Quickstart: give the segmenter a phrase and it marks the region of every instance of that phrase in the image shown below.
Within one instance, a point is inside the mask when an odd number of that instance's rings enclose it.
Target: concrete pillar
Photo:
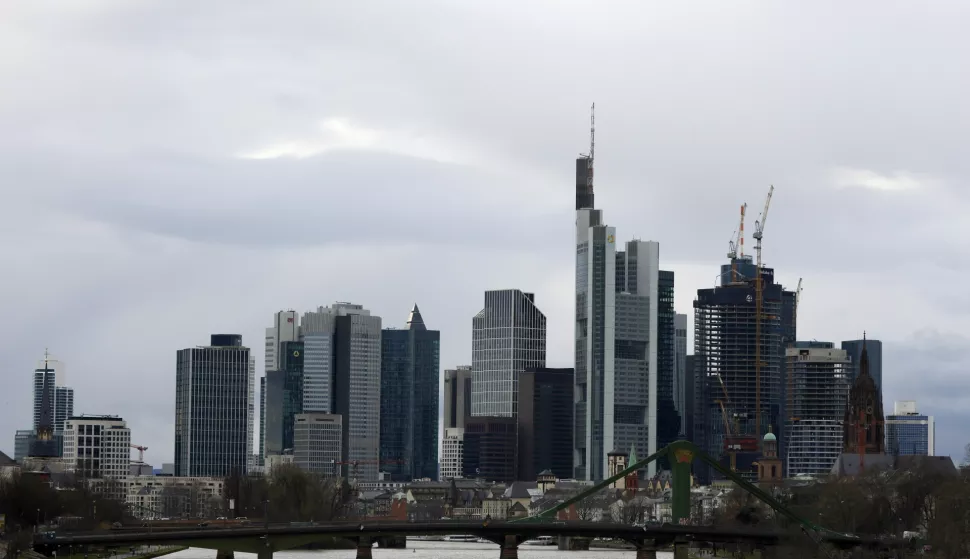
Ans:
[[[638,547],[636,551],[636,559],[657,559],[657,555],[656,550],[652,547]]]
[[[517,537],[514,535],[506,535],[501,546],[500,555],[500,559],[518,559],[518,547],[519,543]]]
[[[273,550],[270,548],[261,548],[257,554],[257,559],[273,559]]]
[[[217,550],[216,559],[234,559],[234,552],[231,550]]]
[[[371,537],[363,536],[358,538],[357,543],[357,552],[356,559],[372,559],[372,551],[373,541]]]

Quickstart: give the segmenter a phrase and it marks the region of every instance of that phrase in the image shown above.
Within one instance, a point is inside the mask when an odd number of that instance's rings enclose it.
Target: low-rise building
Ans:
[[[177,518],[207,518],[215,516],[225,508],[223,496],[224,480],[220,478],[159,476],[133,476],[127,479],[126,489],[127,493],[126,500],[134,517],[146,519]]]

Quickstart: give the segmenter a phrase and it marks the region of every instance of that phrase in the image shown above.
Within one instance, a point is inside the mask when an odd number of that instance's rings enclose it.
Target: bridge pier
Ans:
[[[372,556],[373,539],[368,536],[362,536],[357,538],[357,550],[356,559],[372,559],[373,555]]]
[[[234,559],[234,552],[231,550],[223,550],[219,549],[221,550],[217,550],[216,559]]]
[[[500,545],[501,547],[499,559],[518,559],[518,550],[519,540],[517,536],[513,535],[506,535]]]
[[[257,559],[272,559],[274,551],[270,548],[266,548],[264,549],[260,549],[257,553]]]
[[[656,559],[657,555],[656,553],[656,549],[651,546],[647,547],[638,547],[636,551],[636,559]]]

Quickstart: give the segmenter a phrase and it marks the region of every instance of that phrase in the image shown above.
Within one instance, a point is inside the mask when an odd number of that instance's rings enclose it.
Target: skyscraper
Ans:
[[[867,347],[867,341],[864,336],[858,366],[858,374],[854,379],[850,389],[843,424],[843,443],[844,453],[881,455],[885,454],[885,423],[881,392],[870,372]]]
[[[473,332],[472,377],[472,416],[483,417],[515,417],[517,410],[517,391],[519,375],[528,368],[545,367],[546,351],[546,319],[542,312],[536,307],[533,294],[514,289],[486,291],[484,308],[472,319]]]
[[[358,463],[354,473],[345,467],[342,475],[356,474],[357,479],[364,481],[377,480],[380,443],[381,357],[381,319],[357,304],[340,302],[303,314],[301,326],[304,348],[303,381],[303,413],[341,414],[343,432],[341,445],[342,463]]]
[[[674,320],[675,352],[673,389],[675,406],[680,418],[680,427],[678,435],[682,438],[687,435],[687,352],[687,314],[676,314]]]
[[[797,341],[786,350],[788,416],[786,420],[785,437],[789,443],[785,469],[787,476],[791,477],[802,474],[823,476],[829,473],[842,451],[843,423],[850,383],[847,370],[849,361],[845,351],[834,347],[831,342]]]
[[[757,319],[756,267],[748,255],[722,267],[721,284],[715,288],[699,289],[694,304],[695,411],[694,416],[694,442],[712,456],[722,456],[729,438],[726,430],[729,425],[736,444],[757,449],[770,425],[777,435],[781,460],[786,458],[786,443],[783,431],[786,404],[783,391],[788,373],[783,365],[787,343],[794,342],[795,328],[793,320],[794,294],[775,282],[773,268],[761,268],[763,302],[760,325]],[[738,456],[738,471],[753,480],[755,476],[752,464],[759,454],[755,451]],[[707,482],[713,472],[702,466],[698,471],[700,480]]]
[[[175,467],[177,476],[199,476],[226,477],[234,473],[246,474],[251,441],[246,437],[250,433],[252,402],[251,356],[249,348],[242,345],[242,336],[233,334],[213,334],[209,346],[184,349],[177,351],[175,439]]]
[[[303,413],[303,380],[304,346],[302,342],[287,341],[280,344],[278,350],[277,364],[278,370],[267,371],[265,378],[265,411],[266,415],[264,441],[266,455],[278,455],[294,448],[295,415]]]
[[[935,456],[935,422],[933,417],[918,412],[916,401],[896,401],[894,407],[894,413],[886,417],[885,423],[886,431],[886,452],[892,456],[909,455]]]
[[[64,363],[51,357],[45,353],[45,359],[39,361],[34,373],[33,392],[33,430],[38,431],[43,413],[45,394],[49,402],[52,426],[52,435],[57,442],[61,440],[67,418],[73,415],[74,405],[74,389],[64,386],[66,371]],[[58,442],[58,455],[60,455],[60,442]]]
[[[274,314],[274,322],[273,326],[266,328],[265,347],[265,366],[264,371],[279,370],[279,349],[281,343],[288,342],[299,341],[300,337],[300,332],[298,316],[297,312],[293,310],[282,310]]]
[[[124,483],[129,474],[131,442],[130,430],[122,418],[115,416],[72,416],[66,423],[64,442],[64,459],[73,469],[75,474],[82,479],[95,479],[115,482],[107,484],[104,488],[114,499],[124,502],[128,490]]]
[[[535,480],[540,472],[551,470],[560,480],[572,477],[573,458],[572,447],[574,373],[572,368],[537,368],[523,371],[518,384],[518,394],[517,439],[518,480]]]
[[[408,318],[406,330],[383,329],[381,340],[382,351],[380,417],[380,458],[382,470],[391,474],[392,479],[406,481],[422,478],[436,479],[438,472],[438,400],[440,333],[435,330],[428,330],[415,303]]]
[[[464,429],[466,419],[471,413],[471,386],[472,366],[458,366],[456,369],[444,371],[443,423],[443,429],[450,429],[457,428]]]
[[[854,381],[859,376],[861,359],[863,346],[867,347],[866,348],[869,366],[869,373],[875,382],[876,386],[881,392],[882,388],[882,341],[871,339],[865,340],[850,340],[841,342],[842,349],[846,351],[850,360],[849,370],[850,374],[850,380]]]

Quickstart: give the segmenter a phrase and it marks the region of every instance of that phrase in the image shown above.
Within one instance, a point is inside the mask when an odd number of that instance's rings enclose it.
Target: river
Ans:
[[[408,540],[406,549],[384,549],[374,546],[373,559],[495,559],[499,558],[499,546],[490,544],[451,542],[416,541]],[[520,559],[633,559],[636,551],[628,550],[595,549],[587,551],[577,551],[561,552],[554,546],[539,546],[521,545],[518,554]],[[343,550],[311,551],[281,551],[274,553],[274,559],[352,559],[356,557],[356,550],[347,549]],[[165,559],[215,559],[216,551],[196,548],[186,550],[165,556]],[[256,554],[234,552],[235,559],[256,559]],[[672,559],[673,554],[669,552],[657,552],[657,559]]]

